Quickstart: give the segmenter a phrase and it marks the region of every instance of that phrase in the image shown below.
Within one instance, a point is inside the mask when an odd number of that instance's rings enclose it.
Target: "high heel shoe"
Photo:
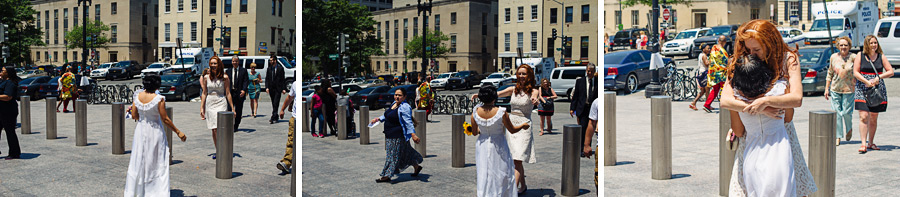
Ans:
[[[528,189],[526,184],[521,190],[517,192],[519,195],[523,195],[527,190]]]

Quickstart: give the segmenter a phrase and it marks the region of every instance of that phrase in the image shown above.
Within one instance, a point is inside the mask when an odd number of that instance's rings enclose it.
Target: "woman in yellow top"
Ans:
[[[57,105],[57,112],[60,112],[59,109],[60,104],[62,104],[65,112],[69,112],[68,107],[68,102],[75,98],[75,94],[76,88],[74,83],[75,81],[75,74],[72,73],[73,67],[67,67],[63,69],[68,71],[62,75],[58,80],[58,84],[57,89],[59,93],[60,100]]]

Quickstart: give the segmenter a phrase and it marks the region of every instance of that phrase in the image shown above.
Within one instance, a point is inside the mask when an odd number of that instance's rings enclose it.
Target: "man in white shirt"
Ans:
[[[593,136],[598,129],[597,124],[599,116],[599,101],[602,99],[596,99],[592,102],[591,106],[589,118],[589,122],[587,125],[585,138],[583,148],[583,153],[586,157],[590,157],[592,151],[591,142]],[[599,184],[598,183],[598,159],[597,152],[593,152],[595,159],[595,185]],[[599,137],[597,140],[597,150],[599,150]]]
[[[283,118],[285,109],[289,104],[293,102],[291,113],[291,117],[289,121],[288,140],[286,146],[285,154],[281,161],[275,166],[285,174],[291,173],[291,169],[293,156],[294,143],[295,123],[295,117],[299,117],[301,115],[298,108],[303,104],[301,99],[294,100],[298,93],[301,89],[302,82],[298,80],[298,81],[293,82],[289,88],[289,92],[281,106],[279,114],[279,118]]]

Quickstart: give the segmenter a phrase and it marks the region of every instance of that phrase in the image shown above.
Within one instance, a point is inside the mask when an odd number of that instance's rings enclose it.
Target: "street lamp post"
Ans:
[[[564,32],[565,26],[565,16],[562,23],[560,23],[561,25],[560,31],[562,38],[560,54],[560,66],[565,65],[565,53],[566,53],[565,49],[568,39]],[[560,4],[563,9],[561,9],[564,13],[565,11],[565,4],[556,0],[552,0],[555,2],[559,4]]]
[[[82,20],[83,19],[82,33],[83,39],[82,62],[82,66],[86,66],[87,64],[87,56],[89,48],[88,47],[88,34],[86,26],[87,26],[88,15],[87,11],[90,5],[92,0],[79,0],[78,4],[79,3],[82,4],[84,7],[82,14],[83,14]]]
[[[662,94],[662,87],[660,84],[659,75],[658,71],[662,64],[661,57],[659,53],[659,46],[658,42],[659,36],[659,25],[658,21],[659,15],[659,0],[652,0],[651,33],[648,44],[650,52],[654,55],[651,56],[651,82],[646,88],[645,97],[650,98],[651,96],[660,95]]]
[[[422,17],[423,23],[422,30],[423,28],[422,43],[422,60],[421,64],[422,68],[422,73],[426,73],[427,69],[429,65],[426,54],[427,38],[426,40],[427,34],[427,20],[428,12],[431,12],[432,6],[431,0],[427,0],[427,2],[423,4],[422,0],[418,0],[417,9],[418,7],[418,12]],[[436,50],[433,47],[432,50]]]

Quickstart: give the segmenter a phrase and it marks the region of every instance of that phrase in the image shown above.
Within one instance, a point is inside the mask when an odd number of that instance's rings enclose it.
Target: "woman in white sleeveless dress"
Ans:
[[[776,76],[780,78],[775,87],[765,97],[759,98],[748,103],[735,97],[735,93],[729,82],[725,83],[722,97],[722,108],[740,112],[741,124],[746,127],[746,133],[741,139],[736,153],[730,188],[730,196],[776,196],[777,194],[764,193],[758,182],[748,183],[748,181],[760,181],[758,173],[767,173],[767,170],[752,169],[748,170],[748,165],[764,165],[781,169],[786,165],[791,167],[789,175],[782,171],[778,176],[790,176],[790,185],[784,189],[791,192],[780,196],[804,196],[815,192],[817,188],[807,167],[800,148],[796,132],[793,123],[776,117],[784,115],[785,110],[791,112],[793,108],[800,107],[802,100],[802,88],[799,65],[796,54],[789,49],[783,42],[775,26],[770,22],[762,20],[753,20],[740,27],[736,38],[735,57],[740,57],[744,55],[753,55],[761,58],[776,71]],[[789,162],[780,157],[777,163],[771,160],[769,155],[761,155],[769,161],[762,162],[758,151],[763,150],[759,147],[760,137],[771,139],[779,138],[783,132],[788,144]],[[784,144],[779,144],[779,156],[784,153]],[[733,61],[729,66],[729,70],[733,70],[735,65]],[[767,118],[778,120],[762,123]],[[776,130],[760,130],[764,126]],[[771,182],[763,181],[764,185],[771,186]],[[790,118],[793,113],[788,113],[786,117]],[[762,177],[770,180],[776,177]],[[783,127],[778,127],[776,123],[780,123]],[[776,149],[763,149],[772,151]]]
[[[212,129],[212,137],[215,147],[217,148],[217,113],[222,111],[226,111],[228,106],[234,109],[230,93],[230,80],[228,76],[224,74],[223,64],[221,66],[221,59],[217,56],[213,56],[209,61],[209,70],[208,74],[203,75],[200,80],[202,89],[201,94],[201,120],[206,120],[208,129]],[[216,155],[214,153],[211,159],[216,159]]]
[[[507,142],[505,129],[510,131],[510,133],[517,133],[521,130],[530,128],[527,123],[516,126],[510,122],[510,116],[505,113],[506,108],[494,106],[497,96],[496,87],[491,86],[481,87],[479,94],[479,99],[484,103],[477,106],[473,109],[472,119],[473,125],[473,134],[477,136],[476,147],[477,196],[517,196],[514,173],[514,165]]]
[[[133,103],[130,110],[133,118],[138,121],[135,128],[131,155],[126,180],[124,196],[169,196],[169,156],[168,145],[163,125],[172,129],[183,142],[187,137],[179,130],[167,116],[161,116],[165,111],[165,96],[153,93],[160,87],[160,77],[152,75],[144,78],[143,84],[146,90],[137,90],[133,96]]]

